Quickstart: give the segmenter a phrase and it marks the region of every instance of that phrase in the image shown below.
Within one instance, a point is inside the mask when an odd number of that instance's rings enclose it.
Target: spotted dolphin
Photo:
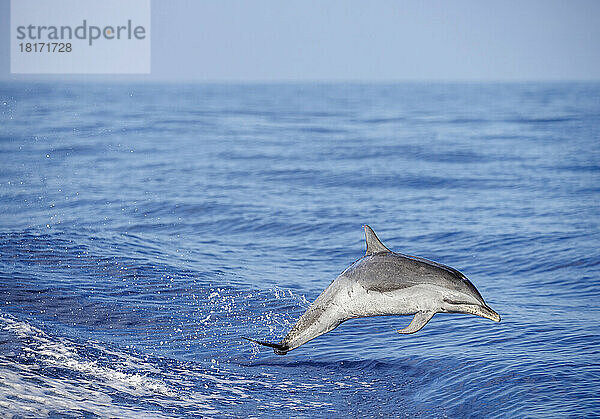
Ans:
[[[283,355],[315,338],[332,330],[347,320],[362,317],[396,315],[415,315],[409,325],[397,332],[403,334],[415,333],[424,327],[436,313],[467,313],[500,322],[501,317],[487,305],[475,286],[459,271],[448,266],[423,258],[390,251],[379,239],[371,227],[365,224],[366,253],[340,274],[320,295],[299,319],[280,343],[265,342],[248,338],[244,339],[273,348],[276,354]]]

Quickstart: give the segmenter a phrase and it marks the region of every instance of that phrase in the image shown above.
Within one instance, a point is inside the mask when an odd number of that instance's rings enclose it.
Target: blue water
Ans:
[[[12,82],[0,84],[0,409],[1,415],[155,417],[215,416],[340,417],[505,417],[590,416],[600,414],[600,84],[337,84],[209,85]],[[354,319],[282,357],[239,338],[243,335],[273,341],[280,339],[315,297],[343,270],[365,252],[361,224],[369,223],[391,249],[436,260],[463,271],[503,319],[500,324],[469,315],[437,314],[422,331],[410,336],[395,333],[410,321],[409,316]]]

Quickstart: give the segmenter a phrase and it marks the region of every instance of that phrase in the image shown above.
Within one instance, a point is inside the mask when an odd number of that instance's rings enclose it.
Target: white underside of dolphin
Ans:
[[[310,306],[280,343],[273,343],[244,338],[259,344],[272,347],[277,354],[283,355],[311,340],[334,329],[343,322],[352,318],[391,315],[414,315],[410,324],[397,332],[404,334],[415,333],[424,327],[435,314],[451,312],[472,314],[499,322],[501,317],[486,304],[480,294],[470,281],[460,272],[452,268],[423,258],[392,252],[384,246],[370,227],[365,224],[366,254],[351,265],[332,282]]]

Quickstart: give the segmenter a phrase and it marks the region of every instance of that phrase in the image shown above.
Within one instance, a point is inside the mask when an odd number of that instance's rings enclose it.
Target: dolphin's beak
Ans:
[[[500,322],[502,320],[501,319],[500,315],[488,306],[486,305],[482,305],[484,306],[478,306],[475,314],[481,317],[486,318],[492,320],[496,322]]]

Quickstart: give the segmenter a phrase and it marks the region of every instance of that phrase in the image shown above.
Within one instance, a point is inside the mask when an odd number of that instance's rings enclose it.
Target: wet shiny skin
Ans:
[[[354,318],[388,315],[415,315],[409,326],[398,332],[403,333],[415,333],[425,326],[435,313],[448,312],[473,314],[500,322],[500,316],[486,305],[480,294],[469,280],[460,272],[447,266],[421,258],[396,254],[384,246],[369,225],[364,225],[367,252],[364,257],[354,263],[328,286],[300,318],[281,342],[277,344],[260,341],[254,341],[265,346],[273,347],[276,354],[282,355],[332,330],[345,321]]]

